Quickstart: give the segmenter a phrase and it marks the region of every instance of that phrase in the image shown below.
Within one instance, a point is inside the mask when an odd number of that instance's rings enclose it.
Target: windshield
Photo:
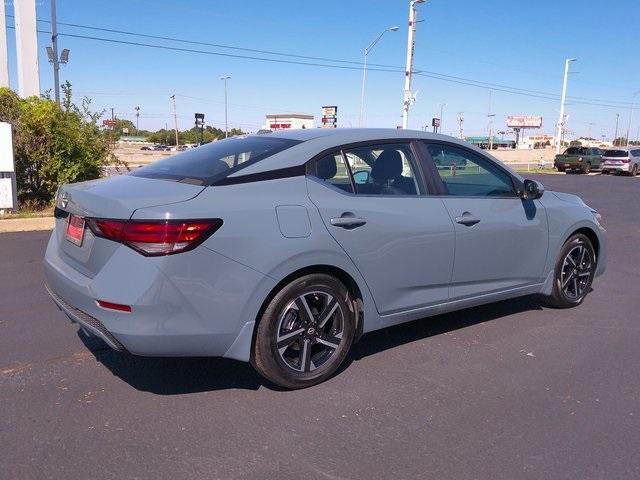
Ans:
[[[569,147],[564,153],[564,155],[587,155],[588,153],[588,149],[584,147]]]
[[[607,157],[620,158],[624,158],[628,157],[628,152],[624,150],[606,150],[603,156]]]
[[[242,136],[216,141],[153,163],[135,171],[131,175],[149,178],[156,178],[203,185],[209,185],[245,167],[300,143],[300,141],[280,138],[273,138],[258,136]]]

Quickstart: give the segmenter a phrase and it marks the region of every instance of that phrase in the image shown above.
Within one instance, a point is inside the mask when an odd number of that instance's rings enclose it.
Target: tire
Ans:
[[[565,167],[561,167],[560,166],[556,167],[558,172],[563,173],[561,172],[565,172]]]
[[[546,303],[550,306],[556,308],[570,308],[580,305],[590,290],[594,276],[597,263],[594,247],[588,237],[583,234],[575,234],[567,240],[560,251],[554,270],[554,277],[552,294],[546,298]]]
[[[583,167],[582,169],[582,173],[585,174],[589,174],[591,171],[591,163],[587,162]]]
[[[278,386],[288,389],[296,389],[305,388],[322,382],[332,376],[344,361],[353,342],[356,329],[355,313],[349,293],[345,286],[335,277],[325,274],[316,273],[305,275],[292,281],[281,289],[269,302],[258,323],[251,363],[260,374]]]
[[[629,175],[633,177],[637,175],[638,173],[638,164],[634,164],[631,171],[630,170]]]
[[[607,170],[602,170],[601,173],[603,175],[608,175],[609,173],[609,171]]]

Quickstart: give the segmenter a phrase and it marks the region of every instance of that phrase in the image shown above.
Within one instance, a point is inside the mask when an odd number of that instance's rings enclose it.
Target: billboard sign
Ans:
[[[338,106],[322,106],[322,117],[321,122],[323,128],[337,128],[337,114]]]
[[[513,116],[507,116],[506,125],[510,128],[541,128],[543,121],[543,116],[527,115],[515,115]]]
[[[322,109],[322,116],[325,117],[333,116],[337,116],[337,106],[323,106]]]
[[[106,119],[108,120],[103,120],[102,124],[104,125],[102,126],[115,127],[117,124],[116,120]]]
[[[432,127],[440,128],[440,119],[438,118],[432,118]]]
[[[0,173],[9,172],[15,172],[14,161],[14,157],[12,141],[12,127],[10,123],[0,122]]]

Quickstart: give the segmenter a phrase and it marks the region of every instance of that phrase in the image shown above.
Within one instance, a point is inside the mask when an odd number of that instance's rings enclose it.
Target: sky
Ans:
[[[407,44],[408,0],[239,1],[215,0],[188,1],[164,0],[58,0],[59,49],[70,48],[70,62],[61,68],[61,81],[71,81],[75,97],[88,96],[95,110],[114,110],[117,117],[135,120],[135,105],[140,107],[140,129],[157,129],[174,123],[169,95],[176,94],[179,129],[191,128],[195,112],[205,113],[205,123],[218,127],[224,127],[224,85],[220,77],[228,74],[229,126],[253,132],[260,128],[267,113],[296,112],[314,114],[318,125],[322,105],[337,105],[339,127],[358,127],[364,48],[384,29],[398,25],[399,31],[386,33],[370,53],[365,100],[365,127],[395,127],[401,123],[404,74]],[[580,0],[514,2],[510,0],[429,0],[419,6],[415,50],[413,91],[418,93],[409,118],[409,128],[421,129],[443,110],[442,133],[458,135],[457,113],[463,112],[465,135],[487,135],[490,120],[492,131],[506,130],[506,115],[543,115],[543,129],[531,133],[553,133],[558,116],[565,58],[576,58],[569,76],[567,107],[569,136],[613,137],[618,112],[619,136],[626,134],[633,100],[640,106],[640,74],[637,33],[640,22],[640,5],[634,0],[615,0],[603,3]],[[65,23],[258,50],[354,62],[339,63],[141,37],[72,26]],[[53,89],[52,71],[44,52],[51,36],[39,33],[41,91]],[[50,1],[37,0],[38,29],[50,30]],[[11,87],[17,90],[14,31],[8,30]],[[202,53],[172,50],[68,36],[77,35],[210,52]],[[241,58],[226,55],[336,65],[350,68],[334,68]],[[640,111],[636,111],[631,130],[632,139],[640,132]],[[5,0],[7,16],[13,15],[12,0]]]

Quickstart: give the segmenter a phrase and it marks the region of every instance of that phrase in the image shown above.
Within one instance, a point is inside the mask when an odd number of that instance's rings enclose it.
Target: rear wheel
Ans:
[[[565,167],[558,166],[557,168],[558,172],[565,172]]]
[[[590,290],[595,273],[596,263],[595,251],[589,238],[582,234],[576,234],[568,239],[561,250],[554,272],[554,281],[552,294],[547,299],[547,303],[551,306],[558,308],[567,308],[580,305]]]
[[[636,176],[638,173],[638,165],[636,164],[634,164],[630,172],[629,173],[630,176]]]
[[[587,163],[583,166],[582,171],[582,173],[585,174],[589,174],[591,171],[591,163]]]
[[[254,351],[252,363],[258,372],[275,384],[288,389],[303,388],[317,384],[329,378],[335,372],[345,359],[353,341],[355,332],[355,315],[348,291],[340,281],[328,274],[309,274],[294,280],[282,288],[269,303],[257,327]]]

